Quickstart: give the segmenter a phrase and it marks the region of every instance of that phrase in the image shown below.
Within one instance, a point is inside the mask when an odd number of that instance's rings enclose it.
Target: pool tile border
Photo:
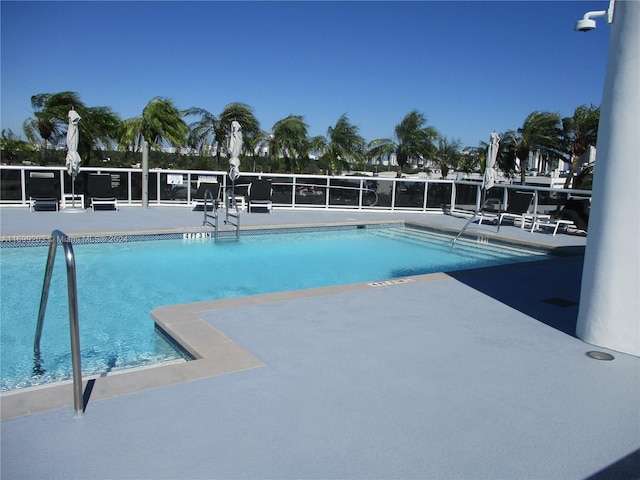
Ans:
[[[171,230],[160,230],[127,232],[74,233],[67,236],[64,240],[69,240],[74,244],[92,244],[137,242],[169,240],[203,240],[213,238],[214,233],[211,227],[200,227],[182,228]],[[279,233],[315,232],[330,230],[351,230],[359,228],[387,228],[404,224],[404,221],[360,222],[350,222],[328,223],[323,225],[311,224],[303,224],[280,227],[276,226],[258,226],[242,227],[242,236],[252,236]],[[12,248],[49,246],[51,235],[36,234],[34,235],[12,235],[0,236],[0,248]],[[236,239],[235,228],[228,226],[221,226],[217,237],[222,240]]]

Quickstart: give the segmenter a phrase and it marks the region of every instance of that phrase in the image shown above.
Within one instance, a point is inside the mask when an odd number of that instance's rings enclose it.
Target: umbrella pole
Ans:
[[[76,209],[75,208],[75,187],[76,173],[72,174],[72,208]]]
[[[235,208],[235,201],[236,203],[235,196],[235,184],[236,178],[232,179],[232,194],[231,199],[232,197],[232,204]]]
[[[481,198],[480,206],[477,212],[479,212],[484,206],[484,204],[486,200],[486,188],[483,187],[481,190],[482,193]]]

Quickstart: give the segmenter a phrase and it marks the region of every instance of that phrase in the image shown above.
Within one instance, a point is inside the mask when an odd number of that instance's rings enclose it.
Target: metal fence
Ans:
[[[479,207],[481,200],[481,185],[478,181],[458,180],[442,180],[418,178],[394,178],[374,176],[339,176],[284,174],[271,174],[242,172],[235,185],[235,197],[246,197],[248,187],[253,179],[260,177],[272,180],[273,189],[273,204],[274,208],[337,209],[441,212],[471,212]],[[225,192],[231,192],[231,184],[226,171],[175,170],[151,169],[148,176],[148,205],[192,205],[194,196],[200,182],[217,180]],[[29,183],[32,173],[53,172],[58,196],[62,201],[72,193],[72,181],[64,167],[0,166],[0,206],[29,206]],[[88,206],[89,198],[86,186],[89,174],[96,173],[108,174],[111,178],[111,186],[120,206],[142,206],[142,195],[143,171],[138,168],[103,168],[85,167],[77,176],[74,189]],[[488,197],[499,199],[503,205],[508,204],[509,191],[530,191],[534,193],[534,212],[547,213],[561,207],[568,197],[590,198],[592,192],[581,190],[569,190],[539,186],[496,184],[488,193]]]

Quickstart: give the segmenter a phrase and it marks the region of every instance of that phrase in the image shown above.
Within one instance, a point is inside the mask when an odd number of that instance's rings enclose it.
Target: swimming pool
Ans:
[[[158,306],[350,283],[374,281],[442,271],[449,271],[548,258],[541,253],[460,240],[455,249],[451,249],[451,238],[402,227],[368,228],[351,227],[347,229],[302,231],[284,234],[276,233],[242,236],[239,241],[218,242],[205,238],[185,238],[160,241],[128,241],[134,238],[123,236],[118,243],[96,244],[75,244],[83,375],[98,375],[134,367],[181,359],[180,355],[154,328],[149,312]],[[33,376],[33,341],[48,247],[2,248],[1,297],[1,390],[6,391],[71,378],[71,368],[65,266],[60,257],[56,260],[41,344],[45,373],[40,376]]]

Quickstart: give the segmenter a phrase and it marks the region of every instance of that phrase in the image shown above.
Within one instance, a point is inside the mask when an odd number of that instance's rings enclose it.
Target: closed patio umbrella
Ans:
[[[239,168],[240,164],[239,157],[242,147],[243,141],[241,129],[241,125],[234,119],[231,124],[231,132],[228,141],[228,149],[230,156],[229,162],[230,166],[229,176],[234,183],[239,176]]]
[[[232,182],[232,188],[230,197],[235,207],[235,181],[239,178],[240,174],[239,168],[240,164],[239,156],[242,149],[243,140],[240,123],[235,120],[233,120],[231,124],[231,131],[228,140],[227,148],[230,155],[229,166],[229,177]]]
[[[79,114],[72,108],[68,113],[68,128],[66,137],[67,143],[66,165],[68,174],[72,177],[72,209],[75,210],[75,180],[80,168],[81,158],[77,150],[78,146],[79,135],[78,124],[81,118]]]
[[[486,162],[482,187],[482,204],[484,204],[487,191],[494,186],[496,178],[496,173],[495,168],[497,157],[500,138],[499,135],[494,132],[492,132],[490,141],[487,152]]]

